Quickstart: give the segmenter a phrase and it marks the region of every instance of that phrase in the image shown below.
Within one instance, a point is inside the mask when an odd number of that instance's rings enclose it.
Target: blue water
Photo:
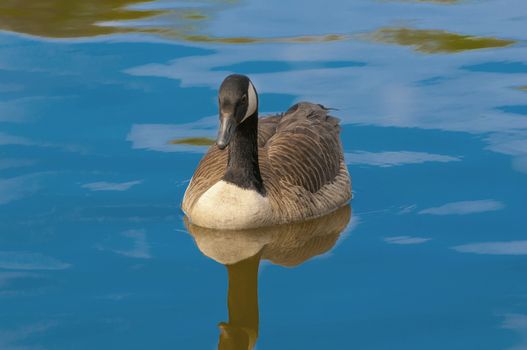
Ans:
[[[214,137],[217,125],[216,88],[229,72],[249,74],[260,94],[261,113],[283,111],[296,101],[307,100],[338,109],[332,112],[342,120],[342,142],[353,179],[352,220],[333,248],[291,269],[264,261],[259,269],[259,349],[527,349],[527,235],[524,214],[527,206],[527,6],[524,1],[88,1],[67,3],[52,0],[32,9],[26,0],[0,4],[0,349],[215,349],[219,334],[217,323],[227,320],[227,268],[202,254],[186,230],[179,206],[188,181],[207,147],[169,142],[191,137]],[[105,6],[130,4],[111,16]]]

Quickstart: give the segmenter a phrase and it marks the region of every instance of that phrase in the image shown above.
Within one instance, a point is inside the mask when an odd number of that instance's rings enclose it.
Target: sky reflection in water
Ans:
[[[0,317],[0,349],[215,348],[218,338],[217,321],[227,320],[228,276],[238,273],[204,258],[185,229],[179,206],[184,190],[198,161],[217,132],[216,89],[224,76],[234,71],[251,75],[259,92],[262,114],[284,111],[295,101],[310,100],[333,108],[343,122],[342,139],[354,183],[353,221],[331,251],[290,270],[270,263],[261,264],[258,280],[259,308],[258,348],[280,349],[356,348],[361,349],[521,349],[526,346],[527,286],[523,273],[527,265],[524,214],[527,196],[527,56],[524,31],[527,9],[523,0],[487,1],[377,1],[293,2],[286,5],[278,1],[259,2],[213,1],[5,1],[0,4]],[[247,265],[254,281],[254,265],[252,254]]]

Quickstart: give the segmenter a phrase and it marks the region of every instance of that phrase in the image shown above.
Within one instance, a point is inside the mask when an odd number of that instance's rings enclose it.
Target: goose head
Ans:
[[[227,77],[222,83],[219,90],[219,112],[220,126],[217,139],[217,145],[220,149],[224,149],[230,142],[238,126],[250,117],[256,114],[258,107],[258,97],[254,86],[248,77],[243,75],[234,74]]]

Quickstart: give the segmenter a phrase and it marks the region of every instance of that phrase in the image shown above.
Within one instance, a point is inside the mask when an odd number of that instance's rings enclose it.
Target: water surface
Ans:
[[[527,235],[523,218],[527,202],[527,55],[525,32],[527,8],[523,0],[451,1],[376,1],[372,0],[316,2],[243,1],[26,1],[8,0],[0,3],[0,325],[0,349],[214,349],[228,319],[229,269],[205,256],[185,227],[180,205],[184,189],[217,128],[216,92],[223,77],[234,72],[249,74],[260,94],[261,114],[283,111],[296,101],[309,100],[337,109],[332,113],[342,119],[342,138],[355,192],[351,222],[329,247],[291,268],[262,258],[258,274],[258,349],[522,349],[527,347]],[[254,281],[254,261],[249,259],[249,278]]]

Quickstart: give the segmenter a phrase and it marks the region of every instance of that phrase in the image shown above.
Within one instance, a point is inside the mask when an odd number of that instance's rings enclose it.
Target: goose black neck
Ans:
[[[260,194],[265,195],[265,190],[261,176],[258,158],[258,115],[256,111],[255,113],[242,122],[237,128],[228,148],[228,164],[226,172],[224,176],[224,180],[245,189],[250,189],[255,190]]]

